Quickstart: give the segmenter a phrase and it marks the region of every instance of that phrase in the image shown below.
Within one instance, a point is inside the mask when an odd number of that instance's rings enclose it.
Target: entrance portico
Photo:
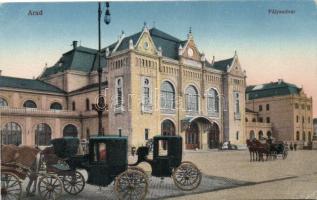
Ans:
[[[185,149],[208,149],[218,148],[221,138],[220,129],[217,123],[211,119],[207,117],[203,116],[199,116],[197,117],[186,117],[186,118],[182,120],[182,134],[185,139],[184,141],[185,143]]]

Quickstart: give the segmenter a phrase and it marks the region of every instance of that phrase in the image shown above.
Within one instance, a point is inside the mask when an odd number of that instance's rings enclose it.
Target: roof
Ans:
[[[268,83],[257,85],[248,86],[246,89],[246,93],[248,94],[248,98],[249,100],[261,98],[277,96],[290,95],[298,95],[301,90],[301,88],[298,88],[296,85],[285,82],[282,80],[278,80],[280,81]]]
[[[6,87],[16,89],[28,89],[32,90],[49,92],[60,93],[64,94],[66,92],[54,86],[39,80],[33,79],[28,79],[12,77],[4,76],[0,76],[0,87]]]
[[[74,70],[78,71],[87,72],[87,73],[93,70],[97,69],[98,63],[98,61],[97,50],[81,46],[79,46],[63,54],[62,56],[57,63],[53,66],[45,69],[42,75],[41,74],[41,78],[50,76],[50,75],[54,74],[68,70]],[[104,57],[101,57],[101,67],[105,67],[106,63]]]
[[[157,48],[161,47],[163,56],[168,57],[173,59],[177,59],[178,57],[178,49],[180,45],[185,45],[183,44],[187,41],[183,41],[160,30],[156,28],[152,28],[148,30],[154,43],[156,47]],[[124,50],[129,48],[129,41],[132,40],[133,42],[133,46],[134,44],[135,46],[139,39],[142,34],[142,31],[141,31],[126,37],[124,38],[123,38],[121,43],[117,49],[117,51],[119,51]],[[110,51],[110,47],[108,47],[109,49]]]
[[[232,63],[234,59],[234,57],[231,58],[217,61],[216,60],[212,66],[213,68],[223,71],[227,71],[227,66],[231,66]]]
[[[87,48],[82,46],[78,46],[63,54],[59,61],[55,65],[45,69],[40,78],[44,78],[56,73],[65,71],[66,70],[75,70],[84,72],[88,73],[97,69],[99,65],[99,61],[96,49]],[[162,50],[162,56],[177,60],[179,59],[178,51],[180,46],[184,47],[188,41],[179,39],[160,30],[156,28],[150,28],[149,32],[154,44],[157,49],[160,47]],[[143,32],[141,31],[136,33],[129,36],[124,37],[115,51],[121,51],[129,49],[130,40],[132,40],[134,46],[138,42]],[[206,61],[206,66],[212,68],[219,69],[217,70],[227,71],[227,66],[232,64],[234,57],[228,59],[216,61],[212,65]],[[110,45],[100,50],[102,55],[105,55],[106,49],[109,49],[110,54],[115,48],[118,44],[118,40]],[[106,67],[106,60],[104,56],[102,56],[100,64],[102,67]]]

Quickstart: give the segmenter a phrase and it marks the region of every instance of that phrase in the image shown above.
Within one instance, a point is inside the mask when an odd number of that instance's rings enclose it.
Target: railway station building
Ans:
[[[106,135],[117,135],[128,136],[130,146],[138,146],[145,145],[146,141],[156,135],[180,135],[183,139],[183,145],[185,149],[202,149],[217,148],[219,144],[225,141],[229,141],[233,144],[245,144],[246,137],[245,132],[245,110],[246,74],[241,66],[236,51],[228,59],[216,60],[214,57],[209,61],[196,44],[193,35],[190,31],[185,39],[179,39],[156,28],[149,28],[145,25],[140,32],[127,36],[123,32],[119,39],[112,44],[103,48],[100,54],[94,49],[78,46],[75,40],[73,44],[73,49],[63,54],[55,65],[45,68],[37,79],[25,79],[13,77],[0,76],[0,122],[2,143],[9,143],[33,145],[47,145],[50,139],[65,136],[74,136],[84,139],[97,134],[98,125],[97,112],[92,109],[98,97],[98,61],[100,56],[102,70],[102,90],[109,108],[103,115],[103,128]],[[307,106],[312,104],[310,99],[305,100],[298,100]],[[308,135],[312,129],[305,129]],[[277,133],[284,137],[282,131]],[[248,101],[258,101],[254,98]],[[308,113],[304,118],[308,120]]]

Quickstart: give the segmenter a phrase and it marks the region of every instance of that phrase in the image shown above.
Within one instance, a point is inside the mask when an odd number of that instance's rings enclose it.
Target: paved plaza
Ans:
[[[193,192],[184,192],[179,190],[173,183],[172,179],[167,178],[163,180],[151,176],[147,199],[317,199],[317,151],[305,151],[289,152],[289,157],[285,160],[279,159],[274,161],[260,162],[249,162],[249,151],[215,151],[184,151],[184,160],[192,161],[199,166],[204,175],[201,185]],[[115,199],[115,195],[113,191],[113,185],[103,188],[86,185],[84,191],[76,196],[71,196],[65,193],[63,194],[62,199],[95,199],[93,200]],[[24,198],[30,200],[40,199],[36,196],[31,198]]]

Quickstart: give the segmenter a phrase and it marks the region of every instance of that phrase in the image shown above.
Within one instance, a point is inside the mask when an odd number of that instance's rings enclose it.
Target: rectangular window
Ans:
[[[261,117],[259,117],[259,122],[262,123],[263,123],[263,118]]]
[[[299,120],[299,116],[296,116],[296,121],[298,124]]]
[[[121,138],[122,134],[122,129],[120,127],[118,130],[118,134]]]
[[[148,140],[149,134],[149,129],[145,129],[145,140]]]
[[[267,117],[266,120],[267,123],[270,123],[270,117]]]
[[[262,105],[259,105],[259,111],[262,111]]]
[[[269,111],[270,109],[270,105],[268,104],[266,104],[266,110]]]
[[[239,140],[239,131],[237,131],[236,134],[236,140]]]

